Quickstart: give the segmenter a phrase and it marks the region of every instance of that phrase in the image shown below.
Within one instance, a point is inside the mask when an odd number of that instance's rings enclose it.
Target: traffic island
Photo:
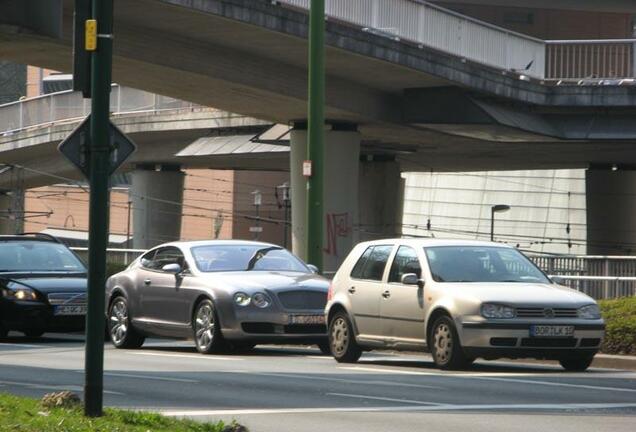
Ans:
[[[106,408],[102,417],[89,418],[84,416],[81,405],[78,401],[77,396],[72,397],[65,392],[58,394],[48,395],[41,401],[34,399],[6,394],[0,394],[0,431],[27,432],[56,432],[65,430],[79,432],[111,431],[128,432],[194,432],[248,432],[247,428],[234,422],[227,424],[222,422],[214,423],[202,423],[184,419],[176,419],[165,417],[159,414],[148,412],[139,412],[117,409]]]

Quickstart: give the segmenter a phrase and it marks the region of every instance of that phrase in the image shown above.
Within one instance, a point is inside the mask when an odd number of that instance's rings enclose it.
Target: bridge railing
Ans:
[[[15,133],[28,128],[41,126],[64,120],[73,120],[84,117],[90,113],[90,100],[83,98],[81,93],[68,90],[25,99],[0,106],[0,134],[5,135]],[[110,100],[111,110],[114,114],[137,113],[149,112],[155,113],[167,110],[174,110],[204,108],[195,104],[168,97],[114,84],[111,90]]]
[[[615,79],[634,78],[635,62],[636,39],[617,39],[615,40],[560,40],[546,41],[546,79],[563,80],[596,79]]]
[[[359,26],[370,32],[432,48],[490,66],[507,70],[522,70],[527,75],[543,78],[545,70],[545,44],[542,40],[501,28],[419,0],[326,0],[326,13],[328,17]],[[276,0],[280,3],[308,10],[310,0]]]
[[[636,70],[635,39],[613,40],[562,40],[546,41],[505,29],[420,0],[326,0],[326,13],[329,18],[355,25],[369,32],[431,48],[472,61],[496,68],[517,73],[538,79],[567,81],[621,79],[632,79]],[[310,0],[274,0],[278,3],[297,8],[308,9]],[[623,84],[611,82],[582,82],[582,84]]]
[[[583,292],[597,299],[614,298],[628,296],[636,296],[636,256],[610,256],[528,255],[531,260],[545,272],[552,276],[557,276],[563,279],[566,285]]]

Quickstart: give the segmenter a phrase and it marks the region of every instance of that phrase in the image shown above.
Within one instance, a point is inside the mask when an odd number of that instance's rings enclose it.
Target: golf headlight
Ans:
[[[586,319],[600,319],[601,317],[600,309],[599,309],[598,305],[594,304],[590,305],[584,306],[578,309],[578,314],[579,318]]]
[[[503,305],[497,304],[486,303],[481,305],[481,315],[486,318],[500,319],[513,318],[515,317],[515,309],[511,307]]]
[[[271,305],[271,301],[270,297],[266,294],[261,292],[256,292],[252,297],[252,301],[255,306],[261,308],[265,308]]]
[[[9,299],[23,301],[37,301],[37,296],[35,292],[29,288],[25,287],[21,287],[19,288],[15,288],[11,289],[7,288],[3,288],[1,291],[3,297]]]
[[[242,306],[248,306],[251,300],[250,296],[248,294],[241,292],[239,292],[234,295],[234,300],[237,305]]]

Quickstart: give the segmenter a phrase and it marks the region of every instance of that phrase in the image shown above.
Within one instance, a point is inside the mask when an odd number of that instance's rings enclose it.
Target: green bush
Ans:
[[[606,333],[604,342],[601,351],[608,354],[615,354],[636,355],[636,297],[629,297],[610,300],[599,301],[603,317],[606,323]]]

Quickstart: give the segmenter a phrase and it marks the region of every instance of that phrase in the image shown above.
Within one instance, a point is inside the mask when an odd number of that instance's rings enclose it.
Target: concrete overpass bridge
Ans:
[[[351,243],[350,226],[360,218],[356,198],[363,199],[384,184],[398,185],[400,170],[467,170],[599,167],[590,178],[592,184],[607,185],[606,176],[621,177],[620,188],[630,195],[631,170],[614,173],[604,169],[616,164],[626,168],[636,165],[634,106],[634,41],[544,41],[511,32],[420,1],[406,0],[328,1],[327,44],[327,114],[330,126],[326,141],[331,184],[327,184],[327,220]],[[293,184],[302,185],[299,162],[304,159],[306,100],[307,0],[129,0],[116,4],[114,79],[126,85],[278,123],[295,125],[291,137],[291,175]],[[49,21],[20,15],[32,1],[18,3],[0,0],[5,25],[0,29],[0,57],[69,72],[71,64],[72,0],[47,1]],[[297,251],[302,249],[303,187],[296,187],[294,218]],[[396,188],[373,194],[373,200],[392,207]],[[616,239],[628,232],[625,219],[613,222]],[[628,3],[617,0],[606,3],[612,9],[630,8]],[[360,165],[361,148],[372,149],[362,158],[367,166]],[[609,232],[595,226],[596,233],[605,237]],[[607,208],[607,201],[587,208]],[[618,209],[630,210],[617,201]]]

